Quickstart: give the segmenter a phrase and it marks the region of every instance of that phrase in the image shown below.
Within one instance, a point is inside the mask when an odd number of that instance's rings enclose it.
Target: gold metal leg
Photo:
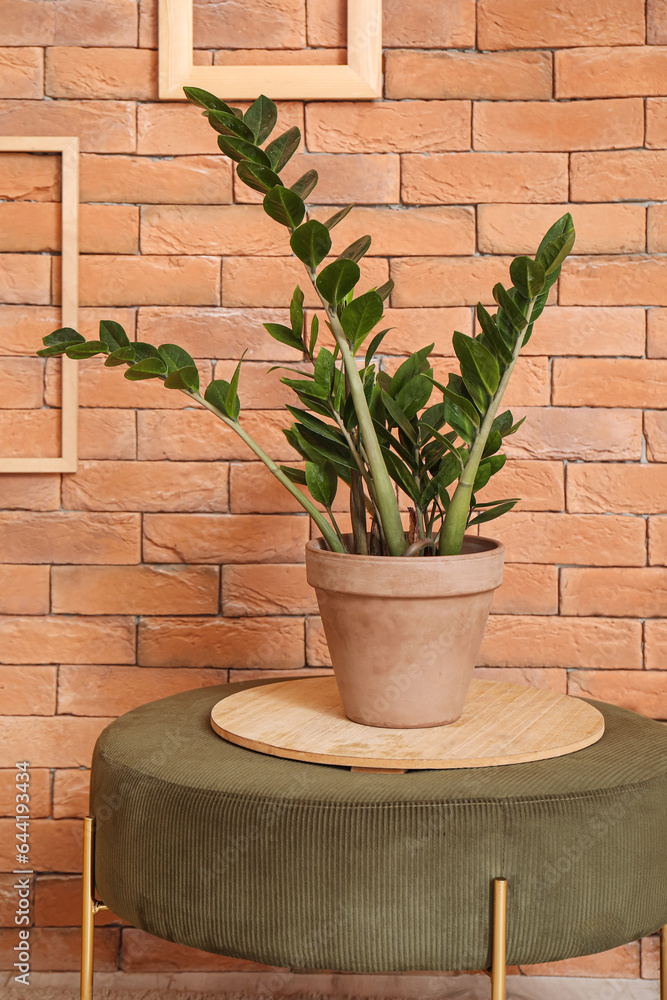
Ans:
[[[96,912],[108,908],[103,904],[98,902],[95,898],[94,875],[94,843],[95,821],[93,817],[85,817],[84,822],[83,881],[82,918],[81,975],[80,984],[80,1000],[92,1000],[93,984],[94,916]]]
[[[493,957],[491,977],[492,989],[492,1000],[506,1000],[506,948],[507,926],[507,879],[497,877],[494,881],[493,934]]]
[[[660,1000],[667,1000],[667,924],[661,929],[660,942]]]

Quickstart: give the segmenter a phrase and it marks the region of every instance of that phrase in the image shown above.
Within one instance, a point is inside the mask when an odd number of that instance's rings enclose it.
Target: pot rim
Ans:
[[[454,555],[432,557],[427,559],[419,558],[415,559],[402,556],[374,556],[370,555],[360,556],[350,552],[341,553],[335,552],[327,548],[324,538],[309,539],[305,547],[307,552],[324,556],[328,561],[343,560],[351,556],[363,561],[365,565],[371,565],[397,566],[402,563],[425,565],[440,564],[440,560],[445,560],[449,563],[466,561],[481,560],[487,558],[492,554],[504,553],[504,544],[498,540],[490,537],[466,534],[464,538],[464,543],[488,543],[481,546],[478,551],[464,552]],[[351,533],[343,533],[344,538],[349,539],[353,537]]]

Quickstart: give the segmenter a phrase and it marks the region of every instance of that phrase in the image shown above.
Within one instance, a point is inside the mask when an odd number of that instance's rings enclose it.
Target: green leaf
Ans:
[[[69,345],[65,348],[65,352],[68,357],[76,360],[88,358],[100,354],[106,354],[108,351],[108,345],[101,341],[90,341],[83,343],[78,343]]]
[[[574,225],[572,217],[570,213],[566,213],[553,224],[546,233],[539,246],[537,251],[536,258],[540,255],[550,243],[568,233],[574,229]]]
[[[468,391],[478,405],[486,406],[488,402],[488,397],[493,397],[498,387],[500,379],[499,365],[493,354],[478,341],[455,330],[453,337],[453,344],[455,352],[461,366],[461,376]]]
[[[385,336],[393,328],[388,328],[378,333],[371,341],[366,352],[365,358],[364,367],[368,367],[372,359],[377,352]]]
[[[238,390],[241,368],[247,349],[243,354],[237,365],[228,390],[226,400],[226,411],[231,418],[236,421],[240,413],[240,401],[238,395]]]
[[[376,291],[370,291],[354,299],[343,311],[339,320],[349,341],[354,344],[366,337],[377,324],[383,316],[383,303]]]
[[[393,398],[396,398],[401,389],[417,374],[423,373],[425,367],[429,368],[426,360],[436,345],[432,344],[414,353],[400,365],[391,380],[389,391]]]
[[[178,369],[172,370],[165,380],[165,387],[170,389],[187,390],[191,392],[197,392],[199,389],[199,373],[194,363]]]
[[[187,351],[175,344],[163,344],[158,347],[158,353],[164,362],[169,373],[188,367],[196,367],[194,361]]]
[[[545,270],[541,263],[533,260],[528,256],[519,256],[512,261],[509,271],[514,285],[525,298],[530,300],[536,297],[543,289],[546,277]]]
[[[443,460],[437,473],[431,480],[421,497],[420,506],[424,509],[452,483],[460,476],[462,470],[460,461],[455,454],[447,454]]]
[[[496,354],[505,365],[511,363],[513,357],[512,350],[503,336],[496,322],[495,318],[490,315],[481,303],[477,303],[477,316],[483,333],[493,348]]]
[[[245,160],[237,165],[237,174],[242,181],[249,187],[262,193],[265,193],[275,186],[281,186],[282,182],[276,173],[265,166]]]
[[[317,278],[316,283],[318,289],[325,301],[331,304],[336,304],[342,301],[355,286],[360,279],[361,273],[358,264],[348,259],[344,259],[335,261],[323,269]]]
[[[490,521],[499,517],[511,510],[519,500],[510,500],[501,502],[494,507],[486,510],[474,517],[469,523],[468,527]]]
[[[132,344],[135,352],[135,361],[138,362],[152,358],[162,360],[157,349],[153,345],[143,342],[136,342]]]
[[[364,236],[355,241],[349,246],[339,255],[338,259],[349,259],[358,263],[368,251],[370,249],[372,242],[371,236]]]
[[[99,340],[105,343],[112,353],[120,348],[126,348],[130,346],[130,341],[123,327],[118,323],[112,320],[101,320],[99,326]]]
[[[188,101],[194,105],[209,110],[218,110],[230,114],[234,114],[234,110],[222,100],[216,96],[202,89],[194,87],[184,87],[183,90]]]
[[[297,285],[294,291],[290,305],[290,319],[292,330],[295,336],[301,340],[303,336],[304,320],[303,304],[304,302],[304,294],[298,285]]]
[[[312,317],[311,322],[310,338],[308,346],[308,354],[312,357],[318,339],[319,325],[319,321],[318,317],[315,313]]]
[[[280,468],[290,481],[296,484],[305,486],[307,485],[305,473],[303,470],[282,465],[281,464]]]
[[[410,419],[397,402],[393,399],[391,395],[382,389],[382,401],[391,422],[400,428],[415,445],[418,437],[411,423]]]
[[[277,186],[270,189],[264,198],[263,205],[266,214],[282,225],[292,230],[301,225],[306,211],[304,202],[296,193],[282,186]]]
[[[316,220],[310,220],[295,230],[290,241],[290,246],[297,257],[311,270],[315,268],[324,260],[331,248],[331,239],[328,229],[321,223]]]
[[[545,245],[547,246],[538,254],[537,258],[545,270],[547,276],[557,271],[574,246],[576,236],[573,228]]]
[[[392,452],[381,445],[382,452],[389,475],[400,487],[415,503],[419,504],[421,500],[421,496],[417,484],[404,463]]]
[[[277,122],[278,114],[276,104],[264,95],[260,95],[244,114],[244,123],[251,131],[257,144],[261,145],[269,137]]]
[[[506,455],[493,455],[481,461],[476,475],[473,490],[474,494],[486,486],[492,476],[502,469],[506,461]]]
[[[501,308],[507,319],[513,328],[520,333],[527,327],[528,323],[525,316],[502,284],[498,283],[493,287],[493,296],[495,300]]]
[[[293,348],[303,354],[304,346],[300,338],[296,337],[292,329],[281,324],[269,323],[264,323],[264,327],[272,338],[277,341]]]
[[[311,169],[299,178],[295,183],[291,185],[291,190],[298,194],[304,201],[318,183],[318,174],[316,170]]]
[[[219,148],[231,159],[239,164],[248,161],[270,168],[270,162],[265,154],[262,150],[250,143],[238,138],[231,138],[220,135],[217,140]]]
[[[228,410],[228,400],[230,397],[231,384],[225,380],[221,379],[211,381],[206,389],[204,395],[205,400],[214,406],[228,417],[235,421],[238,416],[238,410],[235,414],[234,407]]]
[[[326,391],[326,396],[330,395],[333,387],[335,370],[335,362],[332,354],[327,348],[321,348],[316,361],[314,369],[314,377],[317,385],[323,387]]]
[[[338,476],[331,462],[325,462],[321,465],[307,460],[305,468],[305,476],[308,489],[314,500],[328,509],[332,507],[337,491]]]
[[[136,363],[125,371],[124,376],[127,380],[135,381],[166,376],[166,367],[163,361],[158,357],[150,357]]]
[[[326,227],[330,230],[332,229],[347,217],[351,210],[353,209],[354,205],[349,205],[337,212],[325,222]]]
[[[120,366],[124,364],[131,364],[135,359],[135,352],[134,348],[131,344],[130,346],[121,348],[109,354],[104,363],[108,367],[113,367]]]
[[[330,441],[340,445],[346,444],[339,430],[332,424],[324,422],[307,410],[303,410],[297,407],[286,405],[287,409],[293,417],[311,431]]]
[[[301,132],[297,127],[293,127],[278,137],[265,147],[265,152],[270,161],[272,169],[277,173],[281,171],[298,149],[301,141]]]
[[[214,109],[208,112],[208,117],[209,123],[215,131],[224,136],[232,136],[254,145],[255,139],[253,132],[245,123],[232,114]]]
[[[390,296],[394,289],[395,285],[394,281],[390,279],[385,283],[376,289],[377,292],[384,301]]]
[[[42,343],[48,347],[76,343],[85,343],[85,338],[72,328],[66,327],[64,328],[59,328],[43,338]]]
[[[419,374],[413,378],[401,389],[396,398],[396,403],[405,413],[408,419],[412,420],[417,414],[421,410],[425,407],[433,391],[433,384],[425,375]]]

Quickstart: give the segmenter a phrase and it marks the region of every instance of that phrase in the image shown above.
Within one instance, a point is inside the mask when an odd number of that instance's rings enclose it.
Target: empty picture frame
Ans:
[[[373,99],[381,96],[382,52],[382,0],[348,0],[348,44],[346,65],[235,65],[193,66],[193,0],[159,0],[159,99],[184,99],[183,86],[193,86],[207,90],[227,100],[253,100],[262,92],[273,100],[310,99]]]
[[[62,158],[61,210],[62,224],[61,247],[62,280],[61,303],[61,327],[78,327],[78,265],[79,245],[78,222],[79,194],[79,137],[44,137],[0,136],[0,152],[13,152],[60,153]],[[77,472],[78,378],[78,363],[63,355],[62,362],[61,438],[61,457],[0,458],[0,473]]]

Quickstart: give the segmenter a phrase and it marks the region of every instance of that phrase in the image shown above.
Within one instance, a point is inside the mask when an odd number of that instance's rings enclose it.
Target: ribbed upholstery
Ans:
[[[490,964],[491,880],[502,874],[509,879],[508,963],[536,963],[603,951],[653,932],[667,922],[667,729],[661,724],[613,706],[597,703],[607,722],[602,741],[578,753],[548,761],[484,769],[414,772],[403,775],[359,774],[343,769],[270,757],[226,743],[210,729],[209,712],[217,700],[248,685],[198,689],[140,707],[108,726],[100,736],[93,758],[91,812],[97,817],[96,879],[99,896],[116,914],[156,936],[222,954],[279,965],[365,972],[480,969]]]

